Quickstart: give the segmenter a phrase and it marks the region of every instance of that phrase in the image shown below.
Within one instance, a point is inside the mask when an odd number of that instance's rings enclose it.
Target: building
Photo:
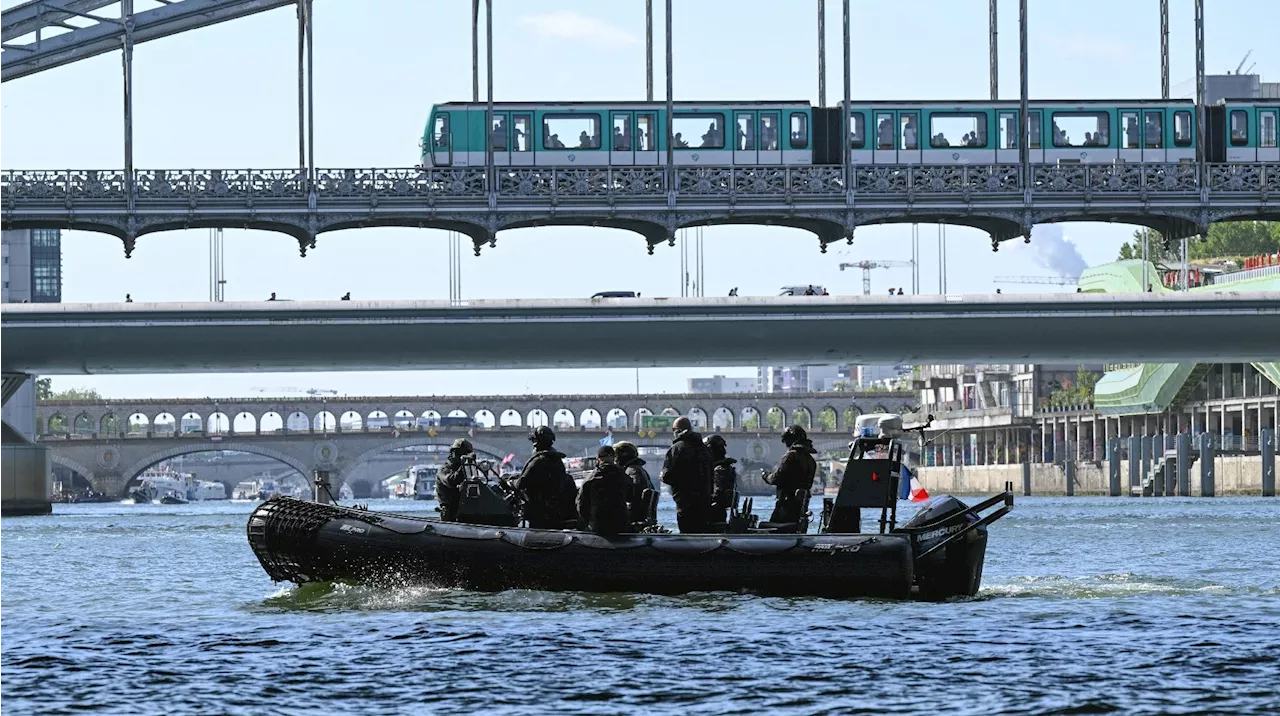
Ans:
[[[57,229],[2,231],[3,288],[0,302],[56,303],[61,301],[61,231]]]
[[[1260,75],[1252,74],[1228,74],[1224,75],[1205,75],[1205,103],[1212,105],[1226,99],[1271,99],[1280,98],[1280,83],[1272,82],[1263,82]],[[1194,94],[1194,85],[1189,90]]]
[[[716,375],[709,378],[687,378],[687,393],[714,394],[749,393],[757,392],[757,379],[752,377],[728,377],[720,375]]]
[[[900,378],[910,374],[911,367],[902,365],[846,365],[817,364],[807,365],[759,366],[756,391],[764,393],[811,392],[824,392],[882,387],[888,387]]]

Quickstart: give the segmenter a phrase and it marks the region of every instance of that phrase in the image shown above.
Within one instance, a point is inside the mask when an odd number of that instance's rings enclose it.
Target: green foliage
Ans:
[[[760,423],[760,418],[758,413],[752,413],[750,416],[743,420],[742,425],[743,429],[750,430],[754,430],[759,429]]]
[[[1075,380],[1065,379],[1061,382],[1061,387],[1050,394],[1046,402],[1050,407],[1068,407],[1082,405],[1092,405],[1095,387],[1102,374],[1086,371],[1083,366],[1079,366],[1077,372]]]
[[[776,407],[770,408],[766,415],[766,423],[771,430],[781,430],[786,417],[784,411]]]
[[[53,394],[52,387],[52,378],[39,378],[36,382],[37,401],[43,401],[52,399]]]
[[[802,409],[797,409],[793,411],[792,418],[792,424],[801,426],[811,430],[811,422],[809,413]]]
[[[835,410],[831,408],[823,408],[816,416],[817,427],[821,430],[826,431],[832,431],[836,430],[837,416]]]
[[[47,400],[73,401],[86,402],[102,400],[102,396],[95,389],[74,388],[53,392]]]
[[[1252,256],[1280,251],[1280,222],[1243,221],[1212,224],[1204,241],[1194,240],[1189,243],[1189,260],[1200,260],[1212,258]],[[1149,229],[1135,230],[1133,241],[1121,245],[1118,259],[1141,259],[1143,237],[1147,236],[1149,243],[1150,259],[1155,262],[1174,263],[1181,261],[1181,250],[1179,242],[1166,240],[1160,233]]]

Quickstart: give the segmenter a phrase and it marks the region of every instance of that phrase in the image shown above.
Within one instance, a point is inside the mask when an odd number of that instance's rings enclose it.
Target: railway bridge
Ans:
[[[994,250],[1003,241],[1028,234],[1035,223],[1070,221],[1114,221],[1148,226],[1174,239],[1203,234],[1214,221],[1280,219],[1280,163],[1208,164],[1202,172],[1195,163],[1110,164],[1017,165],[858,165],[847,174],[842,166],[516,167],[383,168],[303,169],[95,170],[8,170],[0,174],[0,222],[4,229],[59,228],[104,232],[120,238],[129,256],[139,236],[170,230],[212,227],[261,229],[294,236],[303,255],[322,233],[359,227],[398,226],[457,231],[470,237],[477,253],[503,230],[546,225],[602,226],[635,231],[653,248],[664,241],[673,243],[680,228],[721,224],[781,225],[812,231],[821,246],[852,237],[856,227],[888,223],[944,223],[978,228],[990,234]]]
[[[569,455],[592,454],[606,435],[657,451],[667,448],[670,436],[656,430],[639,430],[639,418],[646,414],[687,415],[701,431],[725,435],[730,455],[739,459],[752,480],[758,480],[758,468],[775,463],[781,455],[780,429],[795,422],[812,430],[816,445],[826,450],[845,446],[855,417],[866,412],[911,412],[917,397],[911,392],[841,393],[516,396],[277,398],[182,400],[49,401],[39,404],[37,421],[40,442],[51,448],[53,463],[75,471],[101,492],[116,493],[147,467],[184,455],[212,451],[244,452],[270,458],[307,476],[315,469],[329,469],[364,497],[381,479],[414,461],[437,459],[454,439],[468,437],[480,453],[500,460],[513,453],[520,463],[529,452],[528,430],[533,425],[552,424],[558,433],[557,448]],[[438,425],[443,418],[469,418],[474,425]],[[387,470],[398,458],[403,464]]]

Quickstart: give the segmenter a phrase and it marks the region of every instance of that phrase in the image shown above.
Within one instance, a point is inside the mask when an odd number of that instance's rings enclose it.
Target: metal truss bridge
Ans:
[[[303,253],[326,231],[375,226],[404,226],[458,231],[471,237],[477,252],[501,230],[544,225],[581,225],[619,228],[638,232],[653,246],[673,239],[679,228],[719,224],[786,225],[814,232],[822,246],[851,236],[857,226],[902,222],[958,224],[988,231],[995,249],[1001,241],[1027,235],[1035,223],[1076,220],[1125,222],[1148,226],[1174,239],[1201,234],[1216,220],[1280,219],[1280,164],[1209,164],[1202,175],[1194,163],[1171,164],[1081,164],[1031,167],[1028,183],[1019,165],[871,165],[854,167],[848,187],[840,166],[517,168],[483,168],[319,169],[312,180],[305,169],[99,170],[7,170],[0,177],[0,221],[5,229],[54,228],[101,231],[121,238],[128,256],[138,236],[166,230],[213,227],[263,229],[295,236]]]

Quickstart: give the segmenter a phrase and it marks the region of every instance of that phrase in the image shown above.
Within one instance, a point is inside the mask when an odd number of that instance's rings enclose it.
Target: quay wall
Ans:
[[[1022,466],[1018,464],[918,468],[916,473],[930,494],[989,495],[1005,490],[1005,482],[1011,482],[1015,493],[1022,493]],[[1260,495],[1262,491],[1262,461],[1260,455],[1246,456],[1215,456],[1215,489],[1217,495]],[[1064,468],[1051,464],[1031,464],[1031,491],[1033,495],[1066,495],[1066,480]],[[1092,463],[1077,463],[1075,495],[1107,495],[1109,486],[1107,462],[1100,465]],[[1197,460],[1189,466],[1190,495],[1200,496],[1200,466]],[[1128,485],[1128,460],[1120,460],[1122,495]],[[1277,460],[1277,474],[1280,474],[1280,455]]]

